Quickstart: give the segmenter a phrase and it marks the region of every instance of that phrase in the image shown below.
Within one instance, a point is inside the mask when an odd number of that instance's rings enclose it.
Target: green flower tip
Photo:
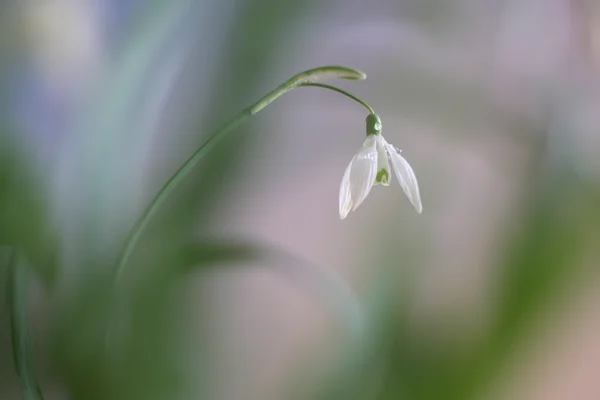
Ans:
[[[341,74],[340,72],[339,78],[353,80],[365,80],[367,77],[366,73],[362,72],[362,71],[350,68],[342,67],[337,67],[342,69]]]
[[[362,80],[366,79],[367,75],[363,72],[352,68],[341,66],[328,66],[324,67],[318,68],[314,70],[319,72],[317,74],[320,79],[329,79],[334,78],[341,79],[358,80]]]
[[[333,79],[363,80],[366,79],[366,74],[361,71],[347,67],[339,66],[325,66],[323,67],[315,68],[304,72],[297,75],[290,80],[296,84],[296,85],[301,84]]]
[[[370,135],[377,135],[381,134],[382,130],[382,125],[380,117],[376,114],[372,113],[367,116],[366,121],[366,126],[367,136]]]

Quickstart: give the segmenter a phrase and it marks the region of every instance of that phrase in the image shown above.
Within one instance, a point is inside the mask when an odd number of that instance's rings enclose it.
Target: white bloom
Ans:
[[[422,213],[422,207],[417,180],[413,171],[408,163],[402,156],[400,150],[387,143],[380,133],[370,133],[346,169],[341,184],[339,198],[339,208],[340,218],[344,219],[350,211],[355,210],[365,199],[374,185],[381,184],[385,186],[389,186],[390,164],[394,171],[400,185],[409,200],[413,205],[417,213]],[[376,125],[375,132],[380,132],[382,125]]]

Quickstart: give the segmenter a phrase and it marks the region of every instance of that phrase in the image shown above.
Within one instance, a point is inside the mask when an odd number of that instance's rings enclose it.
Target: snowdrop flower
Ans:
[[[374,185],[388,186],[390,177],[390,164],[403,191],[418,213],[422,213],[422,207],[417,180],[412,168],[402,156],[400,150],[386,142],[381,133],[382,127],[380,118],[375,114],[370,114],[367,118],[367,138],[346,169],[341,184],[339,196],[339,208],[340,218],[344,220],[350,211],[354,211],[365,199]]]

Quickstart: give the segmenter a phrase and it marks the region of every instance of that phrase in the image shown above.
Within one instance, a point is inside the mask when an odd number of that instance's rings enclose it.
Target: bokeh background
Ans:
[[[293,1],[271,0],[25,0],[0,3],[0,238],[0,399],[17,399],[38,383],[45,399],[394,399],[459,399],[600,400],[600,5],[592,0],[453,0]],[[321,65],[345,65],[367,72],[367,81],[333,83],[368,101],[381,116],[386,139],[402,149],[419,179],[424,212],[417,216],[395,181],[387,188],[376,187],[359,209],[340,222],[337,210],[339,184],[346,166],[365,138],[365,109],[337,94],[314,88],[294,90],[251,119],[215,147],[171,197],[144,234],[119,282],[113,280],[113,263],[129,230],[165,181],[223,123],[292,75]],[[21,366],[21,381],[13,364],[14,349]]]

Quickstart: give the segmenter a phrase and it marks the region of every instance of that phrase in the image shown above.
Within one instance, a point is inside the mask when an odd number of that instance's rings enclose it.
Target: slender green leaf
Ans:
[[[7,283],[8,287],[7,291],[9,298],[12,350],[14,362],[16,371],[19,377],[24,400],[39,400],[44,399],[36,376],[33,340],[30,330],[28,315],[29,284],[31,271],[22,254],[13,248],[9,262],[8,279]]]

